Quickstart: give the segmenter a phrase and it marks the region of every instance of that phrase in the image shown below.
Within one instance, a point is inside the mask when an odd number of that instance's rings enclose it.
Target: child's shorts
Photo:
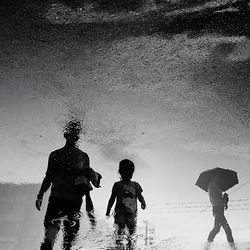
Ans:
[[[119,213],[115,215],[115,224],[122,226],[128,225],[127,226],[128,228],[132,228],[136,227],[136,216],[131,214],[125,214]]]

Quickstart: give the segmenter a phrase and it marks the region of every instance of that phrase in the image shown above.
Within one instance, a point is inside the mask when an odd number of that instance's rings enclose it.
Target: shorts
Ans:
[[[113,222],[119,226],[125,226],[125,224],[128,228],[132,228],[136,227],[136,216],[132,214],[128,214],[118,213],[115,215],[115,221]]]
[[[69,215],[73,214],[72,212],[80,211],[82,201],[75,201],[63,199],[56,198],[52,197],[54,198],[50,198],[45,216],[44,223],[45,228],[47,228],[49,225],[54,224],[53,221],[54,220],[58,219],[64,215]]]

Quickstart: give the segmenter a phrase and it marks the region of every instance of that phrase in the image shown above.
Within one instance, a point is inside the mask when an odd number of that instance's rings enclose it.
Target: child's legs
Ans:
[[[128,245],[127,245],[130,250],[136,249],[136,238],[134,237],[136,230],[136,216],[132,215],[130,215],[127,217],[127,221],[126,223],[129,233],[128,241]]]
[[[116,214],[115,217],[115,222],[114,220],[115,226],[115,243],[117,247],[117,249],[121,249],[120,248],[122,245],[123,236],[125,232],[125,217],[121,214]]]
[[[130,236],[131,235],[133,235],[135,233],[136,229],[136,217],[133,215],[127,215],[126,220],[126,224],[128,228]]]
[[[116,214],[115,216],[115,220],[114,222],[116,226],[116,231],[117,235],[121,235],[124,231],[126,223],[126,220],[125,215],[121,214]]]
[[[120,234],[124,231],[125,227],[126,225],[129,231],[130,236],[131,235],[135,233],[136,225],[136,216],[129,214],[117,214],[115,217],[115,225],[116,223],[118,230],[117,228],[117,233]]]

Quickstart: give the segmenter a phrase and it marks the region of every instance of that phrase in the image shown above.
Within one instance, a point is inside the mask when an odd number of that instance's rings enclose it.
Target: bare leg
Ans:
[[[65,250],[70,250],[78,234],[79,228],[80,228],[80,224],[79,220],[74,220],[70,218],[68,219],[70,220],[65,220],[64,223],[64,239],[63,246]]]
[[[216,220],[215,220],[213,229],[211,231],[209,234],[208,239],[209,242],[212,242],[217,234],[219,233],[221,226],[221,224],[216,222]]]
[[[136,217],[132,215],[127,217],[127,225],[129,233],[128,240],[128,249],[130,249],[131,250],[136,248],[136,241],[134,235],[135,237],[136,227]]]
[[[94,208],[92,200],[90,194],[90,192],[88,192],[84,195],[86,195],[85,199],[86,203],[86,209],[87,215],[89,218],[91,224],[93,228],[96,226],[96,219],[94,215]]]
[[[119,250],[122,245],[123,235],[125,231],[125,224],[116,224],[115,237],[116,235],[116,242],[115,240],[117,248],[118,248]]]
[[[52,225],[48,225],[45,229],[45,235],[44,240],[41,245],[41,250],[52,250],[53,248],[54,243],[58,232],[60,228],[56,225],[50,224]]]
[[[60,229],[59,225],[57,223],[56,219],[58,219],[58,215],[59,211],[57,207],[57,203],[55,201],[51,200],[49,200],[49,202],[45,216],[44,221],[44,225],[45,233],[44,240],[41,245],[41,250],[52,250],[57,234]]]
[[[230,227],[225,218],[225,221],[222,225],[223,228],[226,234],[228,242],[233,243],[234,241],[232,234],[231,228]]]
[[[86,198],[85,196],[86,206],[86,211],[89,212],[94,210],[94,208],[92,200],[90,194],[90,192],[88,192],[85,194]]]
[[[213,208],[214,216],[215,216],[214,227],[210,233],[208,237],[208,241],[213,241],[215,237],[219,232],[221,227],[222,226],[226,234],[228,242],[233,243],[234,241],[232,234],[232,232],[230,227],[228,224],[226,219],[224,215],[224,209],[222,206],[218,206]]]
[[[133,215],[128,215],[126,219],[126,224],[128,228],[129,232],[129,233],[131,236],[135,234],[136,228],[136,217]]]

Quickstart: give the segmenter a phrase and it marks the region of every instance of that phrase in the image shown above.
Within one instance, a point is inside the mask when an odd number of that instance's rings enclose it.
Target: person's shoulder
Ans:
[[[119,181],[114,182],[113,186],[118,188],[123,186],[124,185],[122,181],[121,180]]]
[[[141,192],[142,192],[142,188],[140,184],[136,181],[131,181],[131,182],[135,189]]]
[[[77,152],[83,156],[88,156],[88,154],[80,149],[78,148],[76,148],[76,152]]]
[[[63,151],[64,153],[64,148],[63,147],[58,149],[57,149],[51,152],[50,155],[51,156],[53,157],[54,156],[61,154]]]
[[[132,185],[139,186],[141,185],[136,181],[131,181]]]
[[[120,190],[122,187],[122,185],[120,181],[116,181],[118,182],[114,182],[112,189],[114,191]]]

